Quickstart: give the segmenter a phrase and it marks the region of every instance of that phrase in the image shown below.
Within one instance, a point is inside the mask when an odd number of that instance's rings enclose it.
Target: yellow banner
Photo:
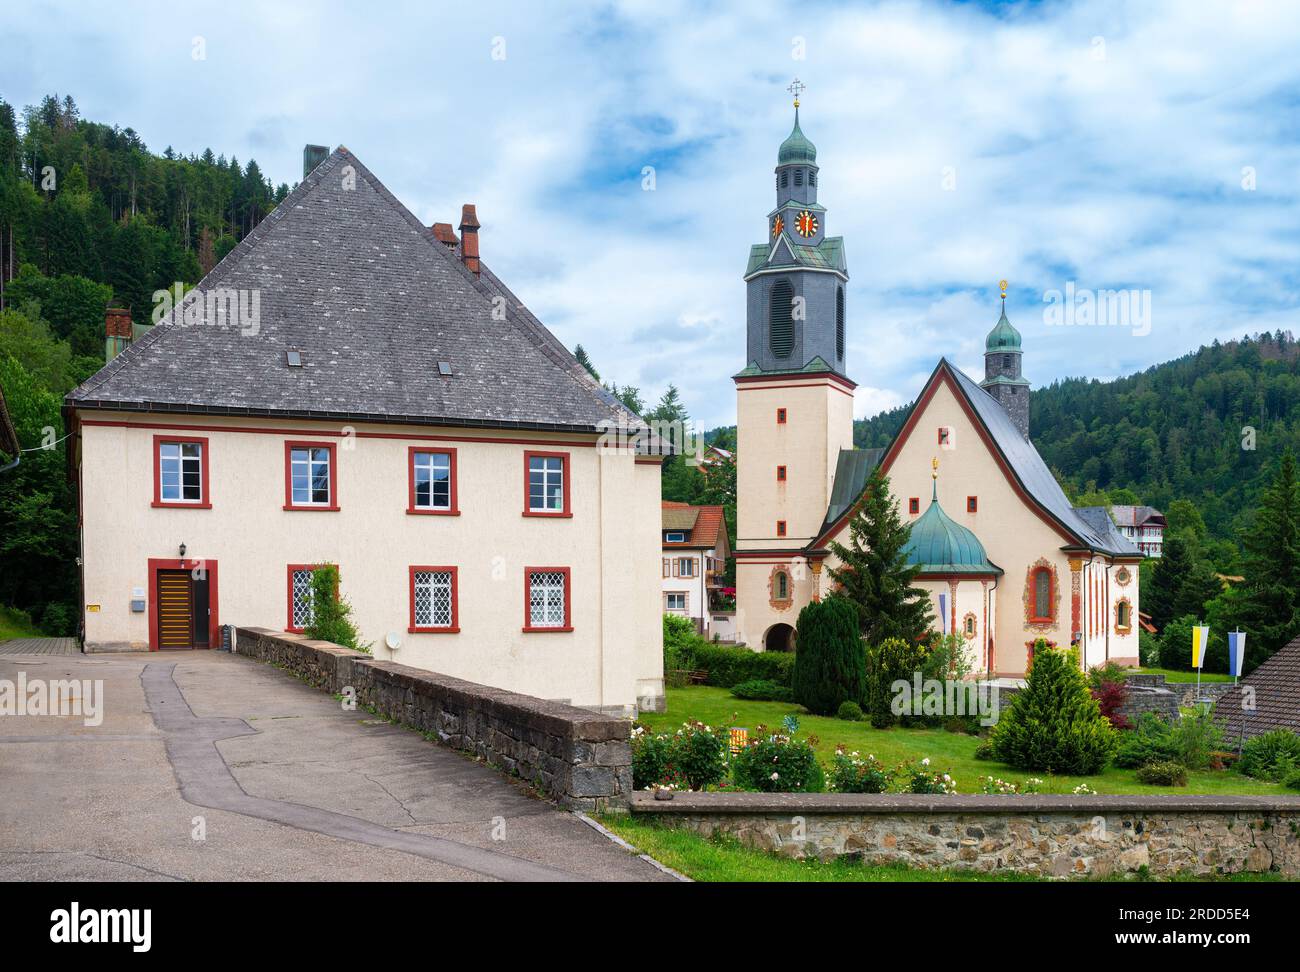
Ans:
[[[1203,665],[1205,649],[1208,642],[1209,634],[1209,626],[1193,626],[1192,631],[1192,664],[1195,669],[1201,669]]]

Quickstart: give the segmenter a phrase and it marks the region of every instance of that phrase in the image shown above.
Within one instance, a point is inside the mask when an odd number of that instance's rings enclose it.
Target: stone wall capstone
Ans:
[[[898,863],[921,869],[967,869],[984,872],[1012,870],[1040,876],[1060,878],[1136,873],[1144,869],[1157,876],[1220,874],[1275,871],[1292,878],[1300,876],[1300,797],[993,795],[675,793],[671,800],[656,800],[650,792],[632,794],[631,812],[707,836],[729,835],[752,847],[800,859],[856,858],[872,865]]]
[[[384,717],[436,737],[444,743],[483,758],[487,762],[525,780],[565,808],[593,811],[625,808],[632,786],[629,721],[371,657],[363,653],[290,633],[241,626],[236,633],[235,652],[283,668],[310,685],[334,695],[352,689],[358,704]]]

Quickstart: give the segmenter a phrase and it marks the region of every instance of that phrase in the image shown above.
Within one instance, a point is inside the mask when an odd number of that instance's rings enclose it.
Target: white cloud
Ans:
[[[795,73],[806,82],[803,129],[818,146],[828,231],[845,236],[849,265],[849,365],[860,415],[909,401],[940,355],[978,369],[983,336],[997,319],[996,280],[1011,279],[1008,314],[1025,336],[1025,372],[1038,386],[1065,375],[1108,376],[1178,356],[1206,341],[1291,324],[1297,304],[1300,62],[1300,20],[1287,2],[1121,4],[1116,0],[997,7],[885,3],[866,8],[756,0],[727,8],[642,0],[601,5],[508,4],[450,9],[425,3],[277,5],[232,0],[173,11],[150,4],[6,4],[0,15],[7,55],[0,67],[0,96],[21,106],[54,91],[75,95],[86,117],[136,128],[152,148],[254,157],[275,182],[297,180],[303,142],[346,143],[423,219],[457,221],[461,202],[478,204],[485,258],[569,346],[582,342],[603,376],[655,397],[673,380],[693,414],[710,426],[734,417],[732,374],[744,365],[744,262],[749,245],[763,239],[775,153],[792,120],[784,87]],[[1105,329],[1050,329],[1042,322],[1042,293],[1069,280],[1087,288],[1138,287],[1153,291],[1153,327],[1146,339]],[[641,166],[656,166],[657,190],[641,191]],[[1240,187],[1244,166],[1257,170],[1257,191]],[[191,59],[194,36],[206,38],[207,59]],[[944,166],[956,168],[956,191],[941,188]],[[806,41],[807,60],[791,59],[795,36]],[[490,56],[497,37],[505,38],[505,61]]]

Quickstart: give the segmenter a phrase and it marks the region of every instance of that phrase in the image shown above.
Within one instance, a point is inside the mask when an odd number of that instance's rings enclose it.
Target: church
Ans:
[[[755,650],[796,651],[800,609],[830,591],[831,542],[849,543],[849,521],[871,474],[878,468],[887,476],[902,520],[911,527],[908,559],[920,569],[914,585],[928,592],[936,630],[964,638],[971,672],[992,676],[1023,676],[1037,639],[1078,647],[1082,665],[1138,664],[1139,549],[1119,533],[1105,508],[1074,508],[1032,443],[1023,338],[1007,317],[1004,281],[1001,314],[985,340],[985,376],[978,382],[941,357],[917,396],[895,440],[884,449],[856,449],[853,444],[854,391],[846,357],[848,271],[843,237],[827,236],[827,211],[818,201],[817,149],[801,130],[796,93],[794,128],[779,148],[775,176],[775,206],[767,217],[767,240],[752,247],[744,277],[747,290],[746,366],[734,378],[737,394],[737,639]]]

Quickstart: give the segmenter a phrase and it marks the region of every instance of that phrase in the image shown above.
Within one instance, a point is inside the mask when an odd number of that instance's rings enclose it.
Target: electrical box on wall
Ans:
[[[135,599],[133,598],[130,603],[132,613],[143,613],[145,610],[146,603],[144,599]]]

